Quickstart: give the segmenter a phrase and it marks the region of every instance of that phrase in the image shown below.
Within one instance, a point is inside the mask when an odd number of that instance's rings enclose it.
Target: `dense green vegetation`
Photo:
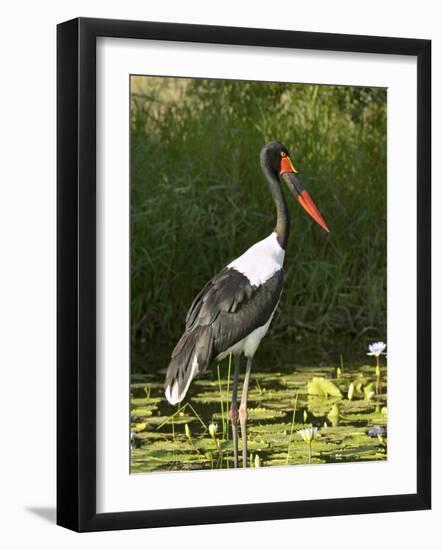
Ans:
[[[131,309],[133,348],[165,349],[169,354],[182,330],[185,313],[195,295],[209,278],[253,243],[269,234],[274,225],[274,208],[259,165],[259,150],[265,142],[276,139],[286,145],[305,185],[323,214],[331,230],[328,236],[306,216],[291,196],[287,196],[292,216],[292,231],[286,259],[286,282],[283,297],[268,336],[269,341],[289,343],[300,336],[320,334],[332,339],[346,337],[357,341],[358,349],[364,349],[367,339],[385,338],[386,324],[386,91],[379,89],[269,83],[171,79],[136,77],[132,83],[131,138],[131,205],[132,211],[131,266],[132,270]],[[134,361],[135,371],[141,367]]]

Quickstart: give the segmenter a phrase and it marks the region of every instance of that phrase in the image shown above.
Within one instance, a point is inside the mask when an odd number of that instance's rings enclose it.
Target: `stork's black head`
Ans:
[[[289,158],[289,153],[287,148],[281,143],[277,141],[272,141],[263,146],[261,150],[260,157],[261,167],[269,169],[276,174],[279,174],[280,168],[281,159],[285,157]]]
[[[298,201],[307,213],[327,232],[329,232],[327,225],[315,204],[309,194],[305,189],[297,174],[297,171],[293,165],[287,148],[281,143],[277,141],[273,141],[266,144],[262,149],[260,155],[260,160],[264,173],[270,172],[282,179],[292,194],[296,197]]]

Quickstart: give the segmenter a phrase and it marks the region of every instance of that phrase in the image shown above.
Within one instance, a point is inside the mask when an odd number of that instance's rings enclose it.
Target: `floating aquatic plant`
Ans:
[[[386,431],[384,427],[379,425],[376,425],[368,429],[368,432],[367,432],[370,437],[380,437],[378,436],[384,437],[386,433]]]
[[[215,423],[211,423],[208,428],[209,433],[216,445],[219,450],[220,448],[220,444],[218,439],[216,435],[218,429],[218,425]]]
[[[211,422],[213,423],[209,424],[208,430],[210,435],[216,446],[218,453],[218,458],[217,460],[216,467],[217,469],[220,465],[222,460],[223,455],[221,447],[220,442],[216,436],[218,428],[218,424]]]
[[[368,351],[366,355],[379,357],[381,355],[385,355],[387,354],[383,351],[386,349],[386,343],[379,341],[380,342],[375,342],[371,344],[369,344],[369,353]]]
[[[314,377],[307,385],[307,393],[310,395],[315,395],[323,397],[341,397],[342,395],[339,389],[334,383],[327,379],[323,377]]]
[[[372,400],[376,393],[375,390],[375,385],[372,383],[369,384],[363,387],[364,395],[366,400]]]
[[[218,426],[216,423],[211,423],[209,426],[208,431],[209,429],[209,433],[214,440],[216,438],[216,434]]]
[[[376,367],[375,371],[376,375],[376,394],[381,394],[381,380],[380,357],[382,355],[387,355],[384,351],[386,348],[386,343],[382,342],[383,341],[380,341],[369,344],[369,351],[367,355],[376,357]]]
[[[317,438],[318,429],[317,427],[314,427],[310,428],[306,428],[298,431],[304,441],[308,446],[308,463],[311,464],[312,452],[312,441]]]
[[[188,424],[186,423],[184,427],[185,431],[185,435],[188,440],[190,444],[197,454],[201,454],[200,450],[197,448],[193,440],[190,428]],[[173,438],[174,439],[175,439],[174,435]]]
[[[255,403],[249,416],[248,443],[250,454],[249,466],[254,468],[259,460],[260,468],[281,465],[308,464],[308,443],[297,433],[303,429],[311,429],[311,464],[368,460],[385,460],[387,456],[387,405],[385,392],[387,380],[383,380],[383,394],[372,400],[375,395],[375,379],[371,376],[374,365],[349,366],[342,370],[340,379],[336,383],[336,366],[298,366],[278,373],[258,370],[255,374],[260,386],[252,385],[249,392]],[[187,403],[176,409],[169,406],[164,399],[162,379],[158,384],[153,376],[138,376],[131,385],[131,426],[133,447],[131,451],[131,472],[176,471],[233,467],[233,446],[227,430],[223,430],[222,416],[220,408],[220,387],[216,369],[210,373],[197,379],[197,387]],[[339,386],[340,396],[331,396],[327,391],[309,395],[307,390],[314,377]],[[230,395],[226,388],[230,378],[226,369],[220,371],[224,419],[230,427],[228,415]],[[135,411],[152,408],[152,414],[147,416],[133,415]],[[351,382],[355,386],[352,400],[348,401]],[[382,426],[386,432],[377,429],[378,433],[367,431],[376,426]],[[314,425],[318,427],[317,439],[310,418],[315,416]],[[149,396],[145,392],[146,383],[151,389]],[[213,436],[218,440],[219,448]]]
[[[186,422],[185,427],[185,434],[188,440],[189,438],[190,442],[192,438],[191,436],[191,432],[188,424]]]
[[[327,417],[330,421],[332,424],[332,426],[336,427],[339,423],[339,419],[340,413],[337,404],[334,404],[330,410],[327,416]]]
[[[147,423],[145,422],[140,422],[142,423],[137,423],[133,428],[132,433],[135,433],[144,431],[146,429]]]

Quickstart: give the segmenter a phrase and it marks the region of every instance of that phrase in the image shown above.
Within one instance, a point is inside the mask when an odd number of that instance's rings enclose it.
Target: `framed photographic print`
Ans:
[[[430,508],[430,61],[431,43],[424,40],[79,18],[58,25],[58,524],[74,530],[89,531],[425,509]]]

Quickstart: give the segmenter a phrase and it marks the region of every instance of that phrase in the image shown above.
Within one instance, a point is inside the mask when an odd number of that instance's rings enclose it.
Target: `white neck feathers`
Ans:
[[[255,244],[251,247],[242,255],[230,263],[227,267],[235,269],[245,275],[253,286],[259,286],[263,284],[282,268],[284,260],[285,252],[278,242],[276,233],[274,231],[271,235]]]

